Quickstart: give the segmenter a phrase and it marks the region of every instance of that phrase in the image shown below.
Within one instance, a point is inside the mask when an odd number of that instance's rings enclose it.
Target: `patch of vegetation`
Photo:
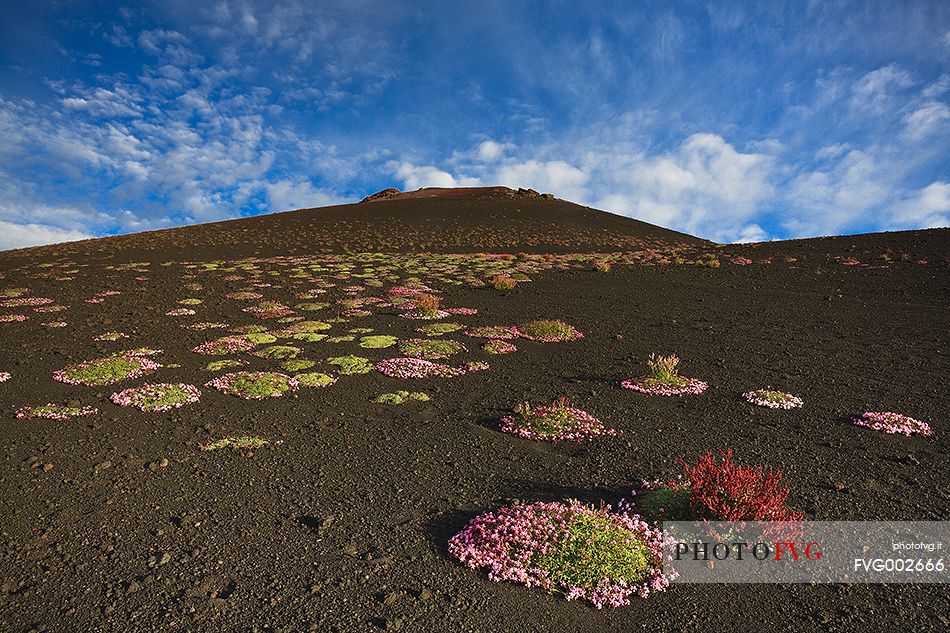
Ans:
[[[299,347],[283,345],[273,345],[255,350],[250,354],[263,358],[273,360],[281,360],[294,358],[302,351]]]
[[[243,338],[255,344],[269,344],[277,341],[277,337],[269,333],[263,332],[254,332],[243,335]]]
[[[280,364],[281,368],[286,371],[294,373],[308,369],[316,365],[316,361],[305,359],[295,359],[291,360],[287,360]]]
[[[278,397],[289,391],[295,391],[299,383],[296,379],[277,372],[234,372],[219,377],[208,382],[205,386],[214,388],[226,394],[248,399],[262,399],[270,397]]]
[[[392,393],[386,393],[382,394],[373,400],[374,403],[381,404],[400,405],[412,401],[431,401],[430,396],[423,392],[411,392],[402,390]]]
[[[298,333],[291,336],[292,339],[295,340],[307,342],[317,342],[326,339],[327,335],[323,334],[311,333]]]
[[[221,359],[223,360],[212,361],[206,365],[205,369],[209,371],[219,371],[244,365],[244,362],[234,359]]]
[[[570,325],[558,320],[534,320],[518,326],[517,331],[521,337],[540,342],[549,342],[572,341],[583,337],[583,334]]]
[[[516,415],[506,416],[500,422],[501,430],[529,439],[545,441],[577,441],[605,435],[616,435],[614,430],[605,428],[602,422],[587,412],[571,406],[567,398],[562,397],[554,401],[551,405],[535,407],[526,402],[515,407]]]
[[[243,325],[232,328],[232,332],[241,334],[258,333],[266,332],[268,327],[261,325]]]
[[[205,444],[199,446],[200,450],[207,452],[226,448],[239,449],[255,449],[262,448],[270,444],[270,441],[256,436],[243,436],[239,437],[230,437],[224,438]]]
[[[181,383],[161,383],[159,384],[149,384],[128,389],[112,394],[111,399],[113,403],[125,407],[135,407],[146,412],[160,412],[182,407],[186,404],[197,402],[200,397],[200,391],[194,386]]]
[[[33,407],[28,406],[18,409],[14,416],[19,419],[41,419],[64,420],[75,417],[98,414],[98,409],[91,407],[83,407],[49,403],[45,405]]]
[[[638,494],[636,498],[636,505],[637,511],[649,520],[658,521],[689,521],[692,515],[690,508],[690,490],[683,486],[662,486],[655,488],[647,489]]]
[[[330,324],[323,321],[306,320],[302,320],[294,323],[286,328],[286,331],[297,333],[315,333],[327,330],[332,327]]]
[[[324,302],[303,302],[305,303],[300,303],[294,306],[294,309],[305,311],[316,311],[320,310],[325,309],[330,305]]]
[[[148,374],[159,368],[159,364],[142,355],[134,353],[125,353],[72,365],[54,373],[53,378],[60,382],[90,386],[103,386]]]
[[[496,290],[512,290],[518,283],[517,279],[503,275],[497,275],[491,279],[491,286]]]
[[[295,378],[302,386],[309,387],[325,387],[334,384],[338,379],[326,373],[314,372],[312,373],[304,373],[296,374]]]
[[[440,336],[464,329],[464,325],[457,323],[435,323],[423,325],[415,330],[429,337],[435,337]]]
[[[387,348],[395,345],[398,341],[397,337],[386,335],[376,335],[372,336],[363,336],[360,340],[359,346],[363,348],[372,349],[378,349]]]
[[[338,366],[340,368],[339,373],[343,375],[364,374],[368,373],[373,369],[373,365],[368,358],[351,355],[339,357],[332,357],[327,360],[328,363]]]
[[[651,554],[648,546],[643,540],[632,538],[630,527],[613,520],[607,513],[576,513],[562,537],[545,553],[536,559],[537,567],[547,573],[551,582],[558,586],[583,589],[593,595],[605,578],[614,584],[635,585],[644,581],[651,563]]]

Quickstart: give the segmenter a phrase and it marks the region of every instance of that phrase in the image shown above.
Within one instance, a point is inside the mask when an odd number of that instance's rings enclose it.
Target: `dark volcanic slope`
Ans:
[[[679,585],[624,608],[603,610],[509,583],[493,583],[449,557],[446,540],[475,515],[521,500],[617,501],[641,480],[672,477],[705,450],[734,448],[737,460],[783,470],[792,505],[814,520],[946,520],[950,517],[947,377],[950,373],[950,229],[724,247],[556,200],[485,190],[460,192],[425,191],[378,201],[8,253],[0,259],[0,371],[11,374],[0,386],[0,631],[579,631],[944,631],[950,626],[948,585]],[[406,315],[395,298],[417,281],[428,285],[461,326],[508,326],[539,318],[562,319],[584,332],[584,338],[557,344],[518,339],[513,353],[489,356],[481,340],[458,331],[442,336],[465,347],[447,363],[486,362],[490,368],[451,378],[401,379],[373,370],[344,374],[338,361],[354,354],[374,363],[403,354],[397,347],[362,346],[364,333],[416,340],[425,322]],[[337,382],[262,400],[241,400],[204,385],[232,369],[297,373],[267,344],[225,357],[196,352],[205,342],[261,328],[314,371],[332,373]],[[497,420],[520,402],[545,403],[563,395],[621,434],[585,443],[540,443],[502,433]],[[73,364],[145,347],[157,350],[155,373],[98,387],[56,382],[53,373]],[[620,388],[620,381],[640,373],[652,352],[679,354],[685,374],[709,382],[706,394],[681,398],[651,397]],[[146,413],[110,402],[111,393],[148,382],[182,382],[200,388],[200,401],[162,413]],[[848,423],[863,410],[893,410],[930,422],[933,437],[886,435]],[[774,411],[747,405],[739,394],[766,385],[796,393],[805,401],[801,409]],[[99,409],[93,416],[64,419],[16,419],[16,409],[49,402]],[[268,438],[272,445],[253,451],[199,451],[199,444],[243,434]],[[536,250],[542,254],[509,256],[357,252],[362,250]],[[373,403],[377,396],[399,390],[425,391],[432,400],[395,406]],[[523,281],[505,292],[484,283],[497,274],[517,275]],[[320,336],[299,338],[296,319],[320,320]],[[634,251],[584,256],[543,252],[616,248]],[[646,240],[667,241],[655,250],[640,250]],[[274,303],[296,313],[281,320]],[[240,367],[213,366],[226,359]]]
[[[106,256],[118,259],[152,258],[148,254],[160,251],[166,256],[199,249],[205,257],[233,257],[282,255],[300,253],[353,251],[500,252],[565,252],[643,249],[665,244],[705,245],[709,242],[664,228],[535,193],[522,193],[503,187],[461,189],[427,189],[362,203],[307,209],[199,225],[6,252],[0,256]]]

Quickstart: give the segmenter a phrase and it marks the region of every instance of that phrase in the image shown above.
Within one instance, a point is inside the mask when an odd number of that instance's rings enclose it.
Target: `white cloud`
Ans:
[[[505,150],[506,146],[491,140],[487,140],[479,144],[476,151],[477,158],[482,161],[485,162],[495,161],[502,156]]]
[[[815,152],[815,158],[818,160],[823,160],[836,158],[844,154],[851,148],[849,144],[845,143],[837,143],[831,145],[825,146]]]
[[[898,65],[893,63],[867,73],[852,85],[851,106],[858,109],[868,109],[880,112],[892,107],[893,103],[894,92],[911,86],[915,83],[909,72]]]
[[[860,221],[893,197],[897,175],[881,164],[869,153],[858,150],[852,150],[824,169],[807,171],[794,178],[789,184],[784,196],[792,212],[784,217],[783,224],[794,236],[830,235]]]
[[[308,181],[293,181],[289,179],[284,179],[265,185],[265,191],[271,210],[279,211],[326,206],[340,202],[340,200],[324,191],[315,187]]]
[[[632,164],[626,173],[617,174],[617,179],[628,184],[632,190],[625,198],[636,202],[632,208],[633,214],[648,220],[700,235],[716,235],[718,239],[735,239],[749,218],[755,215],[774,190],[770,181],[773,159],[763,154],[739,152],[721,137],[713,134],[694,134],[685,140],[675,152],[655,157],[643,157]]]
[[[93,236],[79,231],[67,230],[47,225],[33,223],[21,224],[0,220],[0,250],[4,250],[86,239]]]
[[[946,93],[950,88],[950,75],[944,74],[943,75],[923,90],[921,95],[926,99],[934,99],[939,97]]]
[[[686,35],[681,21],[671,12],[658,17],[653,25],[653,38],[648,49],[653,57],[660,60],[671,60],[677,56],[684,43]]]
[[[585,187],[591,177],[585,171],[562,160],[542,161],[532,159],[527,161],[500,165],[489,178],[491,183],[504,185],[514,188],[522,187],[531,188],[543,192],[556,192],[565,198],[577,200],[586,198],[588,193]]]
[[[928,101],[919,106],[915,110],[904,117],[905,128],[904,133],[912,140],[919,140],[934,134],[941,133],[941,130],[950,119],[950,107],[943,103],[936,101]]]
[[[768,239],[768,234],[757,224],[750,224],[741,228],[734,237],[733,241],[737,243],[747,243],[764,241]]]
[[[394,173],[398,178],[402,179],[405,190],[413,190],[425,187],[443,187],[476,186],[482,184],[478,178],[462,177],[456,178],[447,172],[430,165],[419,166],[405,161],[395,165]]]
[[[891,223],[891,228],[927,228],[950,227],[950,182],[937,181],[915,192],[895,206],[894,213]]]
[[[142,110],[135,98],[125,89],[120,86],[113,90],[100,88],[84,93],[80,96],[64,98],[62,102],[63,106],[70,110],[80,111],[92,116],[111,117],[136,117],[142,115]]]

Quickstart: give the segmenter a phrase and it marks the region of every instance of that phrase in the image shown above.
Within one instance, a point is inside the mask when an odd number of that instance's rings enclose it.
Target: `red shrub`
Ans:
[[[497,290],[509,290],[514,288],[518,282],[513,278],[503,275],[496,275],[491,281],[493,287]]]
[[[782,482],[782,472],[770,469],[766,474],[761,467],[747,467],[732,462],[732,450],[720,451],[721,465],[709,451],[700,457],[694,467],[682,462],[690,491],[690,505],[693,513],[703,518],[730,521],[744,520],[749,521],[798,521],[803,518],[801,513],[784,506],[790,490]]]
[[[429,294],[418,294],[414,300],[416,305],[419,310],[426,313],[435,313],[440,308],[441,300],[436,296]]]

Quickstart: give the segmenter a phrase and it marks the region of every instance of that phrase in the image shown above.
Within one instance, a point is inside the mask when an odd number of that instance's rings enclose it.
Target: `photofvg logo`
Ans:
[[[665,571],[675,574],[677,583],[944,583],[950,581],[950,572],[942,556],[944,544],[950,542],[950,522],[718,522],[699,521],[695,522],[664,522],[663,527],[667,537],[665,549]]]
[[[753,543],[743,541],[726,542],[695,541],[691,543],[675,542],[675,560],[680,561],[689,556],[694,561],[712,562],[733,559],[740,561],[750,558],[760,561],[772,560],[779,562],[786,560],[797,561],[816,561],[821,559],[821,544],[816,541],[809,542],[779,541],[768,543],[760,541]]]

